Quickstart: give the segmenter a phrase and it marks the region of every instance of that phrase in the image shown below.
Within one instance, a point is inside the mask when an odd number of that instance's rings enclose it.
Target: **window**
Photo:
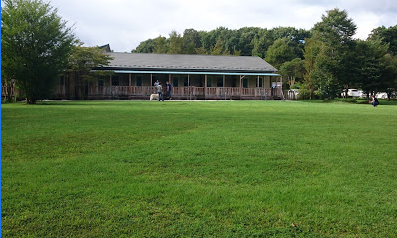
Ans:
[[[119,86],[119,79],[118,75],[114,75],[113,77],[112,75],[112,86]]]
[[[62,85],[64,84],[64,76],[61,76],[60,79],[60,83],[59,81],[60,85]]]
[[[217,77],[217,87],[223,87],[223,77]]]
[[[243,86],[244,88],[248,88],[248,80],[249,79],[245,78],[243,80]]]
[[[173,86],[174,87],[178,87],[179,83],[178,80],[179,82],[179,78],[178,77],[174,77],[172,78]]]
[[[187,76],[185,76],[184,79],[184,85],[185,87],[189,86],[188,83],[189,85],[189,81]]]
[[[212,78],[207,78],[207,87],[212,87]]]
[[[136,76],[136,86],[142,86],[142,76]]]
[[[262,88],[263,86],[263,78],[259,78],[259,87]],[[258,82],[256,79],[256,87],[258,87]]]

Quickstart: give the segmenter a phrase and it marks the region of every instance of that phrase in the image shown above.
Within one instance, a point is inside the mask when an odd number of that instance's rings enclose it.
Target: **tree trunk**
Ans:
[[[37,100],[35,99],[27,98],[26,101],[27,99],[27,104],[31,104],[29,105],[33,104],[36,104]]]

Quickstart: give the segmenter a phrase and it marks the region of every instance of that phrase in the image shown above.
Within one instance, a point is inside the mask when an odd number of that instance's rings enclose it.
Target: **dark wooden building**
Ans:
[[[122,53],[105,52],[114,58],[108,66],[99,67],[92,70],[113,71],[112,76],[103,77],[89,84],[85,91],[88,99],[149,99],[150,94],[156,93],[154,86],[156,80],[162,83],[165,95],[166,89],[165,85],[166,81],[172,82],[172,99],[282,99],[281,77],[276,73],[277,69],[258,57],[242,56],[183,55],[157,54]],[[60,80],[59,85],[55,91],[58,98],[74,99],[76,90],[72,78],[65,77]]]

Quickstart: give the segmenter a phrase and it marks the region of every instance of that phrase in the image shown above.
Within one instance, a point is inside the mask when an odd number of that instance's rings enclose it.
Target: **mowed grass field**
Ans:
[[[397,103],[383,103],[376,108],[365,104],[271,101],[232,101],[204,102],[172,101],[160,102],[138,101],[77,101],[73,102],[42,102],[37,105],[2,104],[1,112],[1,237],[265,237],[397,237]]]

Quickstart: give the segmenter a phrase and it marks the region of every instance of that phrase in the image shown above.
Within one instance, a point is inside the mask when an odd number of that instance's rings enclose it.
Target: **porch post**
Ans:
[[[188,74],[188,95],[190,96],[190,100],[191,100],[191,96],[190,87],[190,74]]]
[[[257,77],[257,87],[258,89],[260,87],[259,80],[260,82],[259,78],[259,74]]]
[[[206,91],[204,91],[205,97],[206,99],[207,93],[207,74],[205,74],[204,90]]]
[[[131,82],[131,73],[129,73],[129,94],[131,95],[132,94],[132,90],[131,85],[132,87]]]
[[[260,95],[260,87],[259,83],[260,79],[259,81],[259,74],[257,77],[257,84],[256,93],[257,95],[256,96]]]
[[[226,82],[225,81],[226,75],[223,75],[223,88],[224,98],[226,101],[226,90],[227,92],[225,85]]]
[[[153,84],[152,80],[153,82],[153,75],[151,72],[150,77],[150,86],[151,88]]]
[[[283,83],[283,79],[281,75],[280,78],[280,97],[283,97],[284,100],[283,87],[282,89]]]

